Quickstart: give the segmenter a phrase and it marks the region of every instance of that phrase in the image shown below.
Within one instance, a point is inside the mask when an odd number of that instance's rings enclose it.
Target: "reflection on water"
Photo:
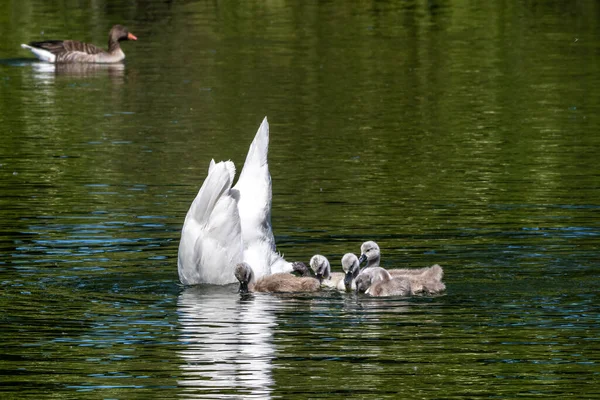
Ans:
[[[47,83],[53,81],[56,76],[62,76],[79,78],[104,77],[108,77],[114,83],[123,83],[123,78],[126,64],[120,63],[105,64],[89,63],[57,64],[41,62],[33,62],[31,65],[34,72],[34,77],[39,81]]]
[[[597,398],[600,383],[599,302],[600,175],[596,164],[600,148],[600,83],[598,2],[461,2],[435,1],[291,2],[252,0],[241,2],[94,2],[94,7],[74,8],[66,2],[25,0],[0,2],[0,218],[0,398],[39,399],[51,395],[64,398],[166,398],[191,397],[322,398]],[[342,255],[369,239],[379,242],[384,267],[423,267],[437,262],[444,267],[447,293],[437,297],[379,299],[334,292],[241,298],[233,286],[181,289],[177,282],[177,246],[185,213],[198,190],[210,159],[230,157],[240,166],[247,151],[248,135],[266,114],[271,122],[269,163],[273,181],[273,225],[279,249],[291,260],[307,260],[317,252],[328,256],[336,272]],[[93,43],[104,43],[109,19],[127,24],[141,39],[127,50],[126,64],[57,66],[25,60],[20,44],[39,37],[77,37]]]
[[[274,356],[273,331],[275,324],[275,318],[272,311],[277,298],[265,296],[238,297],[233,286],[221,287],[201,286],[185,289],[179,297],[178,304],[179,321],[181,328],[180,340],[184,346],[178,352],[184,362],[181,366],[183,372],[178,384],[189,388],[189,392],[209,397],[225,390],[243,393],[245,398],[270,398],[273,383],[271,362]]]

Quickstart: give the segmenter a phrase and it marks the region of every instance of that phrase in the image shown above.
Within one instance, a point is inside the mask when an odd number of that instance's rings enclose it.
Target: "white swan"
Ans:
[[[216,163],[212,160],[209,166],[208,175],[188,211],[183,225],[178,255],[178,270],[180,281],[187,286],[201,283],[216,284],[225,284],[237,282],[234,273],[235,265],[243,261],[252,265],[256,279],[274,273],[293,271],[292,264],[285,261],[275,250],[275,242],[271,227],[271,179],[267,161],[269,137],[269,125],[265,116],[249,149],[247,157],[237,183],[232,187],[235,171],[234,164],[230,161]]]

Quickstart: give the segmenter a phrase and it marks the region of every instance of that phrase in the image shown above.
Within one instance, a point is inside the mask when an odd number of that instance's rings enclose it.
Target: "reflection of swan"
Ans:
[[[265,117],[250,147],[240,176],[235,186],[231,187],[235,173],[235,167],[231,161],[215,163],[211,161],[207,177],[202,185],[187,214],[183,225],[178,255],[178,270],[180,279],[183,284],[190,285],[201,283],[224,284],[235,282],[234,269],[237,264],[244,261],[252,265],[256,278],[279,272],[291,272],[293,268],[291,263],[287,263],[275,250],[275,242],[271,227],[270,215],[271,209],[271,180],[267,160],[269,137],[268,121]]]
[[[52,40],[33,42],[28,45],[22,43],[21,48],[30,50],[36,57],[42,61],[53,63],[113,63],[122,61],[125,57],[120,45],[120,41],[133,40],[137,40],[137,37],[128,32],[127,28],[121,25],[116,25],[111,28],[109,34],[108,51],[91,44],[72,40]]]
[[[273,386],[272,363],[275,353],[273,342],[273,329],[275,325],[275,318],[272,312],[273,303],[279,299],[269,296],[255,296],[251,298],[241,298],[228,286],[197,286],[186,288],[179,297],[178,302],[179,321],[181,328],[179,339],[184,345],[185,350],[178,352],[184,362],[181,366],[183,379],[178,382],[192,397],[199,396],[216,397],[229,394],[236,390],[246,398],[269,398]]]

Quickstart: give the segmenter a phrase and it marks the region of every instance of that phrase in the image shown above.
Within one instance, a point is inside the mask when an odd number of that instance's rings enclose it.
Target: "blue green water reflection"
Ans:
[[[0,4],[0,338],[1,398],[73,398],[226,397],[521,398],[536,397],[591,398],[599,396],[599,298],[600,174],[597,161],[600,145],[599,5],[594,2],[357,1],[353,3],[264,1],[234,2],[94,2],[92,6],[29,0]],[[344,252],[358,252],[362,240],[377,240],[383,251],[383,266],[421,267],[439,262],[445,269],[445,296],[382,300],[328,292],[307,296],[293,295],[240,297],[234,286],[183,288],[178,285],[176,267],[178,240],[183,218],[204,177],[210,159],[231,159],[240,167],[257,126],[266,114],[271,124],[270,168],[273,179],[273,224],[279,250],[290,260],[307,260],[316,252],[328,256],[337,271]],[[18,45],[43,38],[73,38],[104,45],[111,24],[124,23],[140,40],[123,44],[127,62],[117,66],[59,67],[37,63]]]

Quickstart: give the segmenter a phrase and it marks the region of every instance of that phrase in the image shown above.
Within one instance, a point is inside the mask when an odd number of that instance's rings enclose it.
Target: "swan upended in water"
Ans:
[[[202,283],[222,285],[237,282],[234,273],[236,265],[244,261],[251,265],[256,278],[275,273],[292,271],[292,264],[287,262],[275,251],[275,242],[271,226],[271,178],[268,167],[269,124],[265,116],[250,147],[237,183],[232,187],[235,174],[235,167],[232,161],[210,162],[207,176],[187,213],[182,230],[178,254],[178,270],[180,281],[187,286]]]

